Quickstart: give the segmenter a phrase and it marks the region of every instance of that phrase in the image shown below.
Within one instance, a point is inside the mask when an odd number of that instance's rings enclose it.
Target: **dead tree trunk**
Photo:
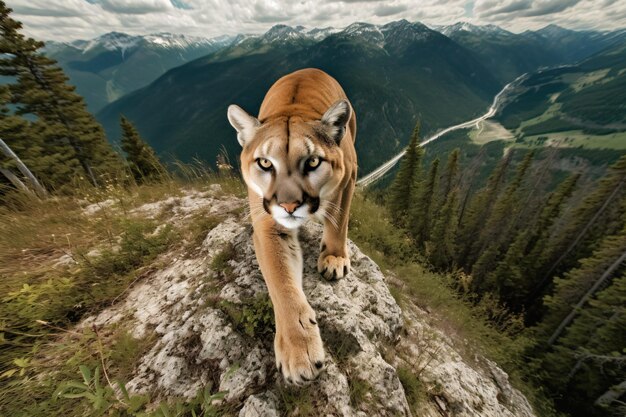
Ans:
[[[594,284],[583,296],[564,320],[560,324],[548,340],[548,345],[552,345],[558,338],[564,329],[567,327],[578,311],[611,275],[626,259],[626,252],[624,252],[618,259],[609,266],[598,280]]]
[[[0,174],[4,175],[17,189],[30,195],[34,195],[33,191],[29,188],[14,174],[8,169],[2,168],[0,168]]]
[[[620,398],[626,391],[626,381],[621,382],[621,383],[610,388],[595,401],[595,404],[601,407],[609,407],[612,403]]]
[[[20,171],[29,181],[37,194],[41,197],[46,197],[47,193],[45,189],[39,182],[32,173],[20,159],[0,137],[0,150],[9,158],[14,160],[17,166]],[[10,175],[13,175],[14,179],[18,179],[13,174],[9,172]],[[7,176],[8,179],[12,182],[11,178]],[[6,175],[6,173],[2,172],[2,173]],[[23,182],[21,186],[24,186]],[[21,183],[21,181],[17,180]]]

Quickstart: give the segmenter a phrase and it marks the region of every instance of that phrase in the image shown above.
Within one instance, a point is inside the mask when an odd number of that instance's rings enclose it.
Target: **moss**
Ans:
[[[275,326],[273,308],[271,301],[267,295],[260,295],[254,298],[242,300],[242,304],[238,304],[223,300],[219,302],[218,306],[230,319],[237,330],[251,337],[260,338],[264,336],[273,334]]]

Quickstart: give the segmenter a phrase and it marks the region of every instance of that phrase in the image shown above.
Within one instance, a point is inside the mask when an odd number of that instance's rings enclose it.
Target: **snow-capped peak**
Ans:
[[[384,45],[384,41],[385,37],[378,26],[373,24],[360,22],[355,22],[344,29],[341,33],[348,36],[361,38],[366,40],[377,45],[382,48]]]
[[[317,41],[321,40],[333,34],[341,31],[342,30],[332,27],[328,27],[324,28],[315,28],[309,29],[303,28],[303,32],[309,37]]]
[[[373,24],[362,22],[355,22],[346,27],[343,31],[343,33],[353,35],[376,34],[382,34],[378,26]]]
[[[267,42],[287,41],[292,40],[305,38],[301,31],[303,27],[294,28],[290,26],[282,24],[275,25],[263,35],[262,39]]]
[[[163,33],[150,34],[143,37],[144,40],[154,45],[166,48],[185,48],[208,45],[227,42],[231,38],[227,36],[223,36],[216,38],[208,39],[210,38],[199,37],[180,34],[175,34],[163,32]]]
[[[149,45],[160,48],[175,49],[185,49],[190,48],[216,45],[220,45],[224,46],[229,44],[233,41],[233,37],[224,35],[214,38],[207,38],[187,35],[167,33],[166,32],[150,34],[142,36],[131,35],[118,32],[110,32],[88,41],[82,40],[74,41],[66,45],[81,50],[84,54],[98,47],[113,51],[119,51],[123,54],[127,51],[142,45]],[[51,47],[57,46],[53,44]]]
[[[341,30],[330,27],[324,28],[315,28],[309,29],[301,25],[294,27],[282,24],[279,24],[274,26],[260,37],[264,42],[286,42],[295,40],[306,39],[319,41],[332,34],[340,31]]]
[[[479,26],[472,24],[468,22],[458,22],[452,25],[444,26],[437,27],[436,30],[447,36],[453,35],[457,33],[462,31],[477,34],[506,34],[510,33],[503,29],[498,26],[492,24]]]
[[[110,32],[89,41],[82,47],[83,53],[85,53],[94,48],[100,46],[108,50],[120,50],[123,52],[137,45],[141,41],[141,37],[118,32]]]

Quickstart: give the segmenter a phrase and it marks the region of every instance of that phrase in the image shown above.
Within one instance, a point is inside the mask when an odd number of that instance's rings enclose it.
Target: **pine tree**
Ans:
[[[486,186],[477,192],[474,197],[470,200],[459,221],[459,231],[457,239],[457,247],[458,247],[456,263],[459,266],[469,270],[475,261],[476,253],[476,237],[484,225],[484,219],[488,217],[496,200],[512,158],[512,152],[508,152],[488,178]]]
[[[554,294],[544,297],[544,304],[547,309],[543,320],[537,328],[537,333],[540,339],[551,345],[561,337],[563,328],[567,326],[576,312],[574,305],[583,305],[596,292],[599,287],[604,285],[623,270],[623,263],[626,258],[626,227],[625,224],[619,233],[603,238],[596,251],[589,257],[580,261],[579,266],[566,273],[563,278],[555,278]]]
[[[459,169],[460,149],[456,148],[449,154],[444,171],[441,177],[439,192],[439,197],[440,207],[444,206],[449,194],[453,191],[458,180]]]
[[[567,394],[567,400],[560,405],[567,411],[574,412],[578,415],[593,416],[609,415],[611,411],[618,411],[620,394],[610,396],[611,388],[625,381],[626,355],[624,349],[626,343],[626,274],[617,277],[604,289],[600,291],[581,306],[576,317],[567,328],[552,349],[542,357],[542,366],[547,374],[546,382],[554,393],[560,396]]]
[[[508,248],[505,255],[489,279],[494,282],[501,300],[506,302],[508,306],[518,311],[522,309],[532,288],[537,284],[535,277],[534,262],[536,256],[532,254],[542,251],[550,235],[550,229],[560,214],[564,204],[571,195],[581,175],[577,173],[571,175],[559,185],[557,189],[549,196],[536,221],[528,227],[520,230],[512,244]]]
[[[43,43],[24,37],[20,32],[22,24],[9,17],[12,10],[0,0],[0,33],[1,37],[0,48],[0,75],[13,77],[16,82],[9,84],[11,103],[16,106],[16,115],[28,115],[37,119],[39,133],[44,135],[44,144],[50,151],[45,154],[63,154],[71,165],[71,159],[77,159],[85,175],[96,185],[98,175],[112,174],[120,168],[120,160],[107,142],[102,128],[87,110],[82,98],[74,92],[74,87],[67,85],[67,78],[56,62],[42,55],[39,51]]]
[[[496,291],[496,283],[486,280],[487,275],[496,268],[499,257],[503,249],[508,245],[510,236],[514,235],[512,222],[520,208],[519,204],[521,197],[519,192],[530,167],[534,154],[531,150],[525,156],[517,168],[515,177],[507,186],[503,193],[498,197],[488,218],[485,219],[485,223],[480,233],[475,246],[480,254],[476,262],[472,267],[473,284],[476,290],[483,290]]]
[[[418,121],[415,127],[405,154],[401,161],[399,170],[390,188],[389,207],[392,218],[397,225],[402,226],[406,226],[410,205],[415,203],[416,197],[420,194],[419,186],[421,179],[421,160],[423,156],[423,150],[419,145],[419,137],[420,125]]]
[[[7,85],[2,85],[0,89],[0,136],[45,187],[51,189],[63,189],[62,185],[68,183],[76,169],[81,170],[77,159],[72,158],[71,149],[55,149],[44,141],[45,131],[45,125],[38,120],[33,122],[22,117],[11,113],[8,107],[10,93]],[[11,172],[16,172],[17,168],[13,160],[5,158],[0,161],[0,167]]]
[[[473,185],[475,178],[483,163],[486,154],[485,147],[481,147],[477,155],[473,157],[467,168],[465,168],[463,174],[459,179],[459,214],[458,218],[460,227],[462,221],[466,219],[467,210],[470,199],[473,195]]]
[[[431,264],[437,268],[443,270],[449,270],[454,264],[455,244],[457,235],[459,212],[459,197],[460,191],[458,185],[460,150],[457,148],[450,153],[436,193],[437,200],[434,204],[435,206],[432,223],[432,228],[429,239],[426,243],[426,254]]]
[[[565,226],[551,242],[545,246],[545,251],[538,256],[537,273],[540,277],[540,283],[534,291],[535,295],[542,293],[551,282],[550,278],[576,265],[578,259],[588,257],[597,246],[603,236],[614,234],[621,230],[626,212],[626,154],[610,167],[606,175],[601,179],[593,192],[578,205],[566,223]]]
[[[430,240],[426,245],[426,250],[429,261],[432,265],[441,270],[448,270],[453,267],[456,237],[458,222],[458,213],[459,207],[458,196],[459,192],[458,188],[452,188],[448,194],[443,206],[437,216],[431,233]]]
[[[426,182],[421,186],[417,183],[414,188],[420,188],[420,195],[416,197],[416,203],[412,204],[409,213],[409,231],[417,244],[418,248],[423,248],[425,243],[430,237],[430,232],[432,227],[433,217],[433,212],[434,208],[437,203],[436,199],[436,195],[438,179],[438,171],[440,160],[437,158],[432,162]]]
[[[128,119],[121,115],[120,123],[122,130],[121,148],[126,154],[126,158],[132,173],[136,181],[141,182],[148,180],[158,180],[164,178],[165,170],[154,151],[140,136],[136,129]]]

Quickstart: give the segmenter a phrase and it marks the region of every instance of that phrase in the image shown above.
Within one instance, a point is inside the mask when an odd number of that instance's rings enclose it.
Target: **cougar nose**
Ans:
[[[300,203],[298,202],[293,202],[291,203],[280,203],[279,205],[286,211],[290,214],[292,214],[300,205]]]

